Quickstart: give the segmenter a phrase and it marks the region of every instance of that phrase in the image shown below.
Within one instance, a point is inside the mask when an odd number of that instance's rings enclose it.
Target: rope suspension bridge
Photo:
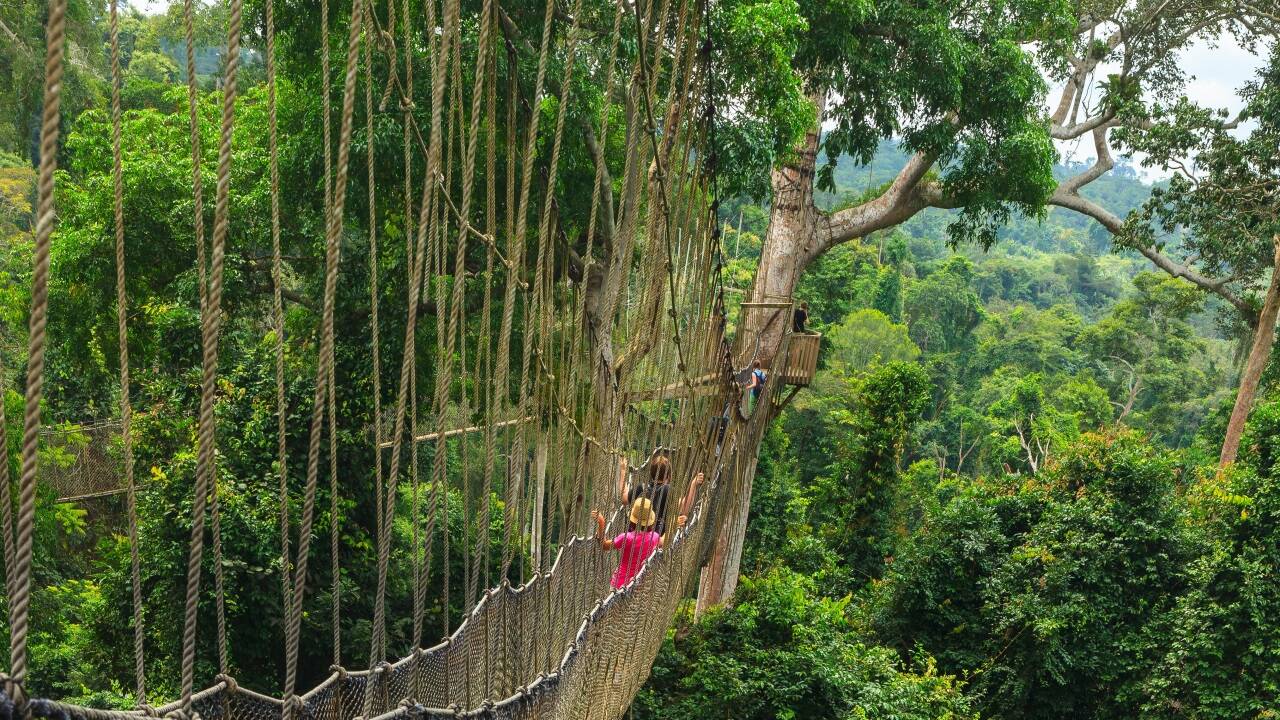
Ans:
[[[182,626],[179,694],[164,706],[149,705],[138,496],[134,465],[126,288],[129,246],[122,176],[118,0],[111,0],[112,131],[122,470],[131,558],[136,710],[102,710],[28,696],[31,609],[33,536],[44,375],[66,0],[50,0],[21,469],[13,498],[6,459],[0,482],[11,656],[0,715],[91,720],[137,720],[144,717],[318,720],[417,718],[620,718],[638,691],[682,600],[726,533],[746,520],[736,510],[772,410],[783,401],[778,382],[767,383],[752,412],[742,410],[739,373],[752,354],[726,339],[715,189],[714,99],[705,1],[623,0],[609,6],[606,54],[584,58],[583,0],[567,11],[547,1],[539,36],[529,41],[497,1],[428,0],[414,13],[408,0],[351,0],[337,113],[324,92],[324,268],[315,373],[305,465],[291,464],[286,445],[285,341],[274,3],[264,2],[271,221],[280,569],[285,661],[281,678],[235,677],[227,627],[216,426],[217,387],[224,273],[231,223],[230,185],[243,0],[230,0],[215,187],[203,187],[191,0],[184,7],[202,357],[196,464]],[[377,570],[368,648],[344,648],[336,429],[334,305],[347,220],[348,183],[362,159],[367,166],[373,409],[372,438]],[[611,530],[624,523],[615,487],[619,457],[654,460],[668,458],[674,493],[683,497],[697,472],[708,480],[686,522],[623,588],[610,587],[616,561],[589,538],[591,508],[614,509]],[[408,270],[401,363],[384,378],[381,347],[379,206],[402,210]],[[301,632],[312,557],[324,474],[328,474],[332,646],[305,648]],[[556,195],[567,145],[580,139],[595,169],[586,217],[567,218]],[[413,594],[410,648],[391,647],[387,607],[393,551],[409,555]],[[404,187],[384,189],[375,182],[374,117],[398,116],[405,167]],[[201,597],[212,573],[219,674],[205,685],[196,677]],[[464,588],[452,587],[444,571],[442,641],[425,643],[430,567],[447,567],[453,557],[464,560]],[[299,688],[299,657],[332,652],[333,669],[316,687]],[[415,54],[427,56],[430,107],[414,103]],[[575,107],[574,89],[587,81],[604,88],[602,107]],[[330,73],[329,0],[321,0],[323,74]],[[491,516],[502,513],[501,557],[490,557]],[[407,519],[413,528],[410,547],[394,548],[393,525]],[[364,104],[366,158],[357,158],[357,104]],[[435,348],[423,352],[418,327],[435,320]],[[515,62],[535,63],[533,87],[521,86]],[[460,625],[450,628],[451,593],[468,609]],[[464,530],[456,536],[447,521],[459,496]],[[610,165],[604,146],[621,136],[622,160]],[[434,369],[434,388],[417,387],[422,362]],[[213,222],[206,235],[204,207],[212,190]],[[586,251],[573,250],[569,233],[585,238]],[[786,337],[773,362],[787,362]],[[411,32],[425,21],[425,41]],[[665,525],[676,528],[674,502]]]

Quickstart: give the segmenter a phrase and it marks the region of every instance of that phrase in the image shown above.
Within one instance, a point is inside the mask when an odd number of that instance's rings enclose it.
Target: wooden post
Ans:
[[[543,432],[538,436],[534,459],[535,489],[534,505],[531,522],[531,550],[532,560],[535,571],[541,572],[542,539],[544,527],[543,521],[546,489],[546,471],[548,450],[547,433]]]

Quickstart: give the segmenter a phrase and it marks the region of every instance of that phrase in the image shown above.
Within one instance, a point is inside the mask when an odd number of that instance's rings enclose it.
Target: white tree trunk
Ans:
[[[1272,277],[1266,293],[1250,353],[1241,379],[1236,401],[1228,424],[1220,457],[1220,468],[1224,468],[1235,462],[1247,419],[1253,407],[1261,377],[1270,358],[1274,340],[1277,315],[1280,310],[1280,235],[1275,240],[1275,254]]]
[[[540,433],[537,442],[534,461],[535,491],[531,524],[531,553],[534,570],[541,572],[542,552],[542,541],[544,526],[543,522],[546,485],[546,471],[548,451],[547,433]]]

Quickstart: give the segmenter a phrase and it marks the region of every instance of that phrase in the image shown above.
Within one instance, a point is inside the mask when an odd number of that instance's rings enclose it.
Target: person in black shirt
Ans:
[[[655,529],[659,535],[665,534],[666,513],[670,489],[671,467],[669,459],[661,455],[652,459],[649,465],[649,480],[638,487],[630,486],[628,464],[625,457],[619,459],[618,491],[623,507],[629,507],[637,498],[648,498],[657,517]],[[681,499],[678,511],[678,519],[686,518],[696,499],[697,492],[705,477],[700,471],[693,479],[685,496]]]
[[[809,315],[809,308],[807,302],[802,302],[798,308],[794,311],[793,318],[793,329],[795,333],[804,334],[808,333],[806,326]]]

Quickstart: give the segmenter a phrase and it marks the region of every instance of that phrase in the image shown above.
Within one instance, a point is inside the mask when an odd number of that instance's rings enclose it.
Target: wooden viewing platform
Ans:
[[[810,385],[816,371],[817,362],[822,335],[816,333],[810,334],[796,333],[791,336],[786,367],[781,374],[781,378],[784,384],[805,387]]]

